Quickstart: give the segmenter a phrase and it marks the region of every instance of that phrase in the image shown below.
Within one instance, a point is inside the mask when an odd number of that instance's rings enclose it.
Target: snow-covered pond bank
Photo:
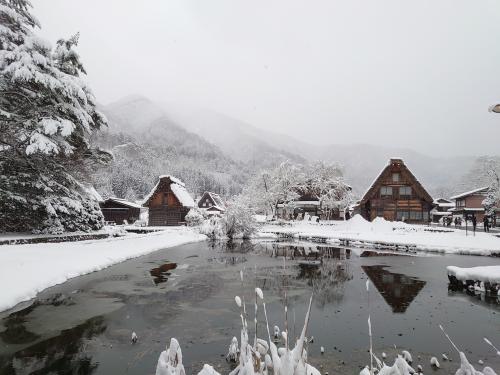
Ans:
[[[150,253],[157,250],[197,241],[203,241],[206,237],[184,227],[166,229],[161,232],[140,235],[132,234],[123,237],[77,242],[51,243],[16,245],[5,245],[0,247],[0,302],[0,311],[10,308],[21,302],[35,297],[37,293],[49,287],[62,283],[71,278],[92,272],[97,271],[128,259]]]
[[[16,312],[8,311],[0,314],[0,364],[0,374],[5,368],[26,369],[78,370],[83,374],[153,374],[159,354],[172,336],[180,340],[187,374],[199,373],[204,363],[210,363],[222,374],[229,373],[231,366],[224,360],[231,338],[239,335],[241,323],[234,295],[244,296],[248,302],[254,297],[254,288],[257,284],[265,293],[270,324],[283,327],[283,290],[289,289],[289,318],[291,334],[298,335],[311,292],[315,293],[309,334],[316,338],[309,348],[309,361],[323,373],[338,374],[356,374],[368,362],[366,279],[372,282],[370,299],[374,349],[377,354],[387,353],[388,362],[392,363],[397,350],[410,349],[416,365],[421,363],[425,373],[431,372],[429,358],[446,353],[454,362],[441,361],[443,374],[454,373],[458,367],[458,357],[438,328],[438,324],[443,324],[456,343],[465,350],[470,361],[475,365],[479,359],[499,372],[500,360],[482,340],[485,336],[495,343],[500,343],[500,310],[497,301],[448,290],[446,266],[452,264],[463,267],[469,266],[500,265],[500,258],[468,257],[456,255],[378,256],[369,249],[343,249],[311,243],[278,243],[267,241],[256,244],[199,242],[156,252],[120,263],[100,271],[75,278],[42,292],[31,306]],[[320,268],[299,267],[297,258],[288,262],[284,273],[282,255],[298,251],[326,253],[327,258]],[[244,268],[250,282],[243,292],[238,272]],[[130,337],[132,330],[139,335],[139,343],[131,346]],[[262,316],[259,320],[259,330],[266,331]],[[320,346],[325,347],[325,354],[320,354]]]
[[[470,230],[467,234],[464,230],[449,228],[437,228],[425,226],[405,224],[400,222],[388,222],[378,217],[372,222],[368,222],[358,215],[348,221],[330,222],[326,225],[307,222],[293,222],[286,225],[267,224],[263,225],[259,233],[260,237],[288,236],[292,238],[320,238],[334,244],[345,243],[349,242],[349,246],[366,247],[376,246],[386,248],[400,248],[417,250],[429,252],[455,254],[493,256],[500,256],[500,238],[494,235],[477,231],[474,235]]]

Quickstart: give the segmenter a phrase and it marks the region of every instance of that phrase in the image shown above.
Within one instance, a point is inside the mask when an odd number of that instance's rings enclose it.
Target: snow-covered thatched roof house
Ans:
[[[185,184],[180,180],[175,177],[168,175],[159,176],[158,182],[144,200],[143,206],[149,208],[149,226],[168,226],[183,225],[185,221],[185,217],[191,208],[196,206],[193,199],[186,189]]]
[[[416,223],[425,223],[429,222],[429,213],[432,207],[433,199],[422,185],[408,168],[401,158],[391,158],[388,163],[367,190],[360,202],[358,210],[364,218],[370,221],[377,217],[383,217],[389,221],[400,220]]]
[[[226,209],[226,204],[222,199],[219,194],[211,192],[206,191],[198,201],[198,207],[203,210],[204,210],[209,214],[213,214],[224,213]]]

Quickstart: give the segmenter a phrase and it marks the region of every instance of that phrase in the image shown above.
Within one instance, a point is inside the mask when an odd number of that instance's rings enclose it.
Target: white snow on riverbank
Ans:
[[[452,253],[472,255],[485,255],[500,254],[500,238],[488,233],[478,232],[474,235],[469,231],[468,236],[464,230],[448,228],[439,228],[420,225],[413,225],[400,222],[389,222],[377,217],[373,222],[369,222],[357,215],[350,220],[344,221],[330,222],[324,225],[310,222],[294,222],[289,225],[283,225],[265,224],[261,229],[258,237],[273,236],[273,233],[287,233],[295,237],[302,236],[306,237],[319,236],[327,238],[327,242],[337,242],[341,239],[350,240],[352,246],[363,245],[355,242],[360,241],[372,243],[407,245],[412,246],[417,250],[442,253]]]
[[[469,280],[487,282],[494,283],[500,283],[500,266],[482,266],[478,267],[464,268],[453,266],[448,266],[447,269],[448,275],[454,276],[458,280],[464,281]]]
[[[71,278],[103,269],[117,263],[162,249],[204,240],[206,237],[186,227],[172,227],[160,232],[140,235],[132,234],[123,237],[76,242],[29,244],[25,245],[8,245],[0,246],[0,307],[0,311],[8,309],[21,302],[35,297],[37,293],[49,287],[62,283]]]

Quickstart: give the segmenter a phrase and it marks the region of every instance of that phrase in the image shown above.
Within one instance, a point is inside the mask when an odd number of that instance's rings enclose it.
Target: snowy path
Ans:
[[[500,255],[500,238],[488,233],[477,232],[475,236],[471,233],[466,235],[465,231],[450,229],[445,232],[441,230],[436,231],[429,227],[423,226],[406,224],[399,222],[388,222],[382,219],[376,219],[372,222],[368,222],[357,215],[349,221],[340,221],[332,225],[319,225],[315,223],[298,222],[288,226],[270,225],[263,225],[258,236],[262,237],[274,233],[288,234],[294,237],[325,237],[327,241],[336,243],[342,240],[349,240],[351,246],[377,244],[409,246],[415,250],[443,253],[451,253],[469,255]],[[360,243],[356,244],[356,240],[365,244]]]
[[[88,241],[42,244],[14,245],[0,246],[0,311],[8,309],[21,302],[35,297],[37,293],[49,287],[62,283],[71,278],[103,269],[117,263],[162,249],[203,240],[207,238],[185,227],[173,227],[164,231],[141,235],[132,234],[124,237]]]

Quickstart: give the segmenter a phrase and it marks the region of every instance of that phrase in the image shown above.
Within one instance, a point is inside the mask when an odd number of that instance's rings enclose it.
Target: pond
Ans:
[[[187,374],[196,374],[204,363],[210,363],[222,374],[228,374],[232,367],[224,360],[231,338],[240,335],[239,311],[234,301],[235,295],[244,296],[249,306],[249,321],[253,321],[254,287],[258,286],[264,291],[271,330],[275,324],[284,329],[284,293],[287,289],[289,307],[288,324],[291,337],[298,335],[302,327],[309,297],[314,294],[309,334],[315,338],[308,348],[310,362],[323,372],[355,374],[369,361],[367,328],[368,302],[365,284],[368,278],[372,284],[369,299],[375,353],[387,352],[390,364],[397,350],[409,349],[413,356],[415,365],[420,363],[428,373],[430,357],[446,353],[454,362],[442,361],[443,373],[454,373],[458,366],[458,356],[437,326],[443,323],[448,333],[475,365],[479,359],[499,372],[500,358],[483,342],[483,336],[500,345],[500,305],[497,299],[448,290],[446,265],[469,266],[500,264],[500,258],[415,254],[408,256],[380,253],[374,250],[339,248],[313,243],[262,242],[220,243],[202,242],[159,251],[67,282],[44,291],[35,300],[0,314],[0,374],[154,374],[158,355],[173,336],[180,341]],[[267,337],[264,316],[260,308],[258,337]],[[130,338],[134,330],[140,340],[133,345]],[[244,268],[245,286],[240,282],[239,272]],[[321,258],[323,263],[315,265],[315,260]],[[319,353],[322,345],[326,353]],[[289,259],[284,264],[285,253]]]

